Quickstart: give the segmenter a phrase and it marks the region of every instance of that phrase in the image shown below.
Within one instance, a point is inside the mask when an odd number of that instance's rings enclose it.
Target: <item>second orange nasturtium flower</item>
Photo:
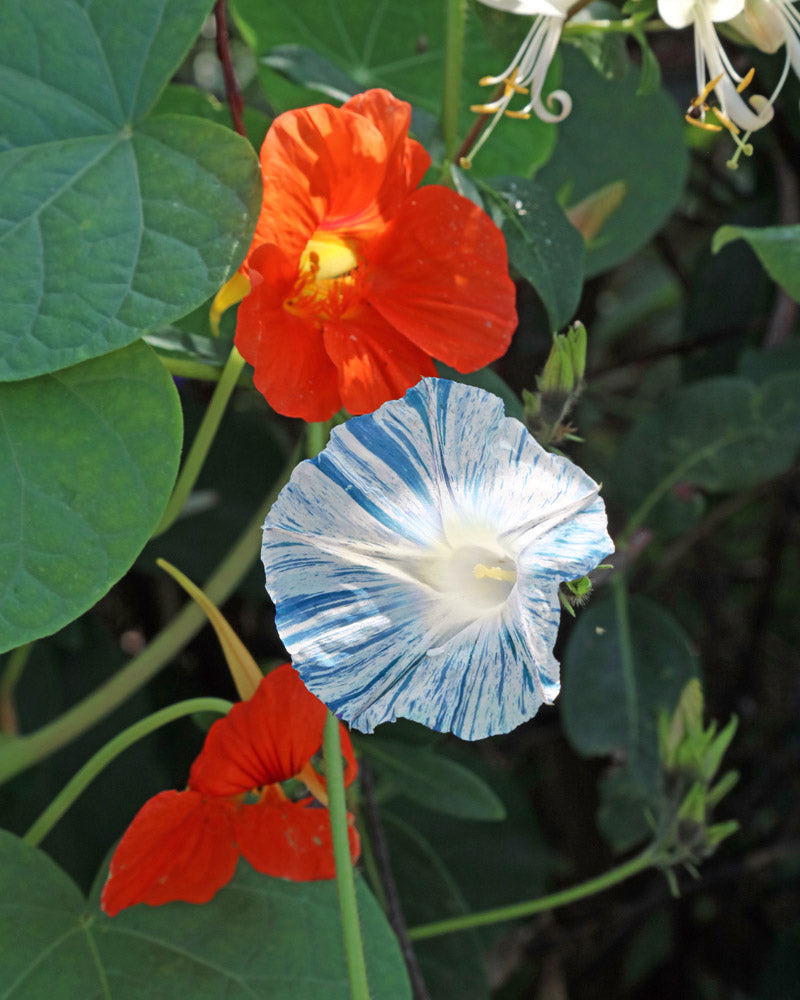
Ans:
[[[178,900],[196,903],[206,902],[232,878],[240,855],[261,873],[297,881],[332,879],[335,875],[328,810],[317,806],[326,799],[325,783],[311,762],[321,746],[327,708],[306,688],[293,668],[288,663],[267,674],[251,698],[233,706],[228,715],[211,726],[201,753],[194,762],[186,791],[164,791],[148,801],[134,818],[111,859],[109,875],[101,896],[101,908],[111,916],[136,903],[156,905]],[[355,779],[357,768],[349,735],[340,727],[346,785]],[[279,784],[297,778],[314,794],[290,799]],[[350,817],[349,837],[352,859],[359,857],[359,839]]]
[[[327,419],[343,406],[354,415],[372,411],[388,399],[399,397],[423,376],[435,374],[432,356],[462,371],[473,371],[505,353],[516,324],[513,284],[509,277],[504,237],[488,216],[470,201],[442,185],[417,188],[431,161],[421,145],[408,137],[410,106],[378,88],[352,98],[339,108],[321,104],[282,114],[275,120],[262,146],[263,203],[255,235],[242,271],[251,286],[239,309],[235,344],[255,369],[255,384],[276,411],[315,422]]]

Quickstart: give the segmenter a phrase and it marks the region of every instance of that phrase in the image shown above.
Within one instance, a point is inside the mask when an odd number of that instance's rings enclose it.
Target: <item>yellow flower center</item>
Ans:
[[[290,296],[283,305],[287,310],[306,319],[327,320],[339,320],[358,299],[358,269],[360,261],[353,241],[343,239],[334,233],[317,231],[308,242],[300,258],[298,278]]]

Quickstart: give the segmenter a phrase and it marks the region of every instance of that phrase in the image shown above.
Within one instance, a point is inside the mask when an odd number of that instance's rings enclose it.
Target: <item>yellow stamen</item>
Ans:
[[[505,112],[505,116],[514,119],[523,120],[527,120],[531,117],[530,113],[526,112],[506,110]]]
[[[743,78],[736,88],[738,93],[742,93],[747,86],[751,83],[754,76],[754,67],[751,67],[747,74]]]
[[[722,127],[719,125],[693,118],[689,113],[685,117],[685,121],[692,126],[708,131],[718,132],[722,131]]]
[[[478,562],[473,568],[473,576],[478,580],[487,578],[492,580],[509,582],[513,583],[516,582],[517,576],[516,572],[505,570],[498,566],[490,567]]]

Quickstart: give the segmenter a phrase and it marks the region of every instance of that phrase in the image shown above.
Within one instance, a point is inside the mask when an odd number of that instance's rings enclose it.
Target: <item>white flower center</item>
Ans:
[[[503,605],[511,593],[517,578],[515,563],[506,553],[480,545],[466,544],[453,549],[445,548],[430,560],[421,576],[427,584],[452,601],[465,618],[471,618],[485,614]]]

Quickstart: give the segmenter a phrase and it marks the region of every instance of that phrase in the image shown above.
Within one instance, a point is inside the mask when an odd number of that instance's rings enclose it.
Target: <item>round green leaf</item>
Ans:
[[[564,65],[563,86],[574,100],[571,114],[560,124],[555,152],[535,178],[558,194],[560,203],[573,206],[616,181],[625,183],[625,198],[587,248],[586,275],[590,277],[623,261],[648,241],[666,219],[682,193],[688,166],[681,116],[673,101],[662,88],[645,95],[637,94],[639,75],[632,67],[622,79],[612,81],[599,75],[582,54],[562,45]]]
[[[151,348],[139,342],[121,350],[47,376],[0,385],[0,595],[0,652],[54,631],[90,608],[130,566],[157,525],[174,483],[181,448],[182,426],[180,406],[173,382]]]
[[[335,881],[297,883],[262,876],[241,861],[233,881],[205,905],[174,903],[159,907],[137,906],[110,919],[98,911],[96,900],[88,904],[72,881],[45,855],[0,830],[0,982],[5,1000],[103,997],[107,1000],[148,1000],[185,997],[195,1000],[249,1000],[266,995],[272,1000],[350,1000],[343,950]],[[398,945],[380,909],[361,881],[356,888],[373,1000],[410,1000],[411,995]]]
[[[250,144],[230,130],[208,121],[176,115],[145,117],[197,34],[212,5],[210,0],[136,0],[121,18],[116,0],[59,0],[9,0],[4,5],[0,49],[0,119],[4,124],[0,149],[0,270],[5,277],[0,294],[0,379],[21,379],[65,367],[131,343],[143,330],[167,324],[206,300],[226,279],[248,248],[260,200],[258,166]]]

